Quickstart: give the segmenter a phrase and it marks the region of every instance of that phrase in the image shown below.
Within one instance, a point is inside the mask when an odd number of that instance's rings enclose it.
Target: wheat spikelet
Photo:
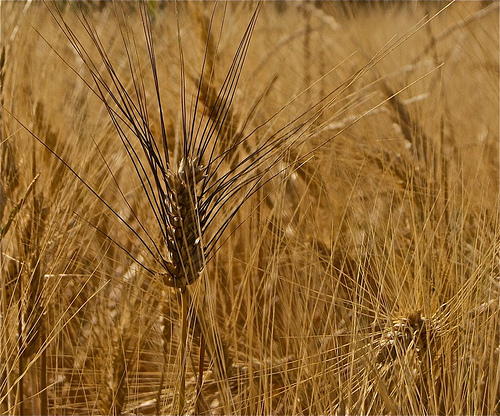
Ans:
[[[168,271],[163,281],[168,286],[182,288],[194,282],[202,271],[204,259],[199,220],[201,216],[199,210],[200,203],[197,189],[205,174],[205,168],[201,165],[197,164],[197,160],[189,159],[185,162],[182,158],[175,173],[169,172],[167,178],[170,190],[165,201],[168,207],[167,216],[167,239],[166,244],[169,251],[165,266]]]

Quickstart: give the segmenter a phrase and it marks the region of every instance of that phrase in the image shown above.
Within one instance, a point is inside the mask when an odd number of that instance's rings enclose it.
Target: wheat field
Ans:
[[[499,8],[497,2],[239,2],[12,2],[1,2],[1,254],[0,413],[72,415],[143,414],[496,414],[500,413]],[[166,182],[155,183],[160,168],[149,170],[151,153],[170,161]],[[193,136],[192,150],[202,143],[208,150],[186,160],[187,138]],[[145,148],[140,139],[146,132],[156,145]]]

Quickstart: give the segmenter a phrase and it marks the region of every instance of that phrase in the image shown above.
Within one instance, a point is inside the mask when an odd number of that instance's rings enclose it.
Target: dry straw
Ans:
[[[486,17],[494,8],[490,6],[434,37],[431,22],[450,5],[418,22],[411,31],[374,53],[366,46],[365,61],[331,84],[326,80],[336,72],[322,68],[329,57],[322,56],[317,66],[310,66],[320,39],[318,28],[328,26],[344,43],[350,34],[325,12],[330,5],[300,5],[306,27],[276,43],[273,53],[297,40],[304,83],[285,104],[272,108],[275,90],[284,89],[288,74],[278,72],[262,85],[246,85],[255,95],[244,97],[240,83],[259,16],[269,4],[253,3],[244,26],[237,27],[239,43],[225,37],[234,4],[216,2],[207,12],[193,3],[164,4],[144,1],[104,5],[101,11],[85,4],[77,5],[75,14],[52,2],[47,7],[73,52],[72,64],[60,45],[50,47],[79,79],[79,88],[98,99],[112,125],[95,143],[100,168],[78,166],[79,160],[62,152],[46,112],[51,110],[37,103],[34,122],[22,125],[80,181],[80,187],[57,189],[61,170],[45,183],[35,179],[41,164],[31,156],[29,186],[11,188],[11,215],[1,230],[1,238],[15,236],[6,249],[17,262],[1,260],[11,283],[2,276],[2,314],[15,336],[2,329],[2,411],[24,413],[29,397],[40,398],[40,413],[58,409],[106,414],[163,413],[435,413],[489,411],[499,404],[490,385],[473,386],[482,373],[491,385],[496,381],[495,302],[487,290],[493,287],[498,245],[495,223],[469,200],[456,198],[456,189],[467,186],[452,176],[462,163],[451,156],[444,110],[438,135],[411,110],[416,100],[403,98],[428,79],[444,79],[437,45],[451,36],[452,31]],[[431,40],[411,67],[386,74],[374,66],[395,53],[423,28],[428,28]],[[100,12],[118,25],[116,36],[108,40],[94,24]],[[171,59],[158,41],[174,34],[178,58]],[[167,16],[176,21],[176,30],[159,34],[157,16]],[[162,77],[177,64],[179,83],[168,86]],[[91,120],[82,117],[72,133],[78,142]],[[467,348],[474,343],[485,350],[484,359],[474,359]],[[263,56],[253,75],[260,74],[274,57],[272,52]],[[463,377],[474,399],[459,394],[458,375]],[[435,55],[430,68],[418,62],[431,52]],[[23,382],[35,368],[41,370],[31,385]],[[86,222],[89,230],[79,242],[78,233]],[[175,114],[172,96],[180,101],[180,114]],[[192,52],[195,44],[203,48],[201,58]],[[128,15],[139,18],[139,33]],[[337,136],[344,139],[337,147],[329,146]],[[225,69],[222,56],[229,52],[231,58]],[[57,241],[68,240],[68,254]],[[309,86],[320,71],[327,74]],[[115,232],[119,222],[127,233]],[[277,17],[287,11],[277,5]],[[405,82],[394,88],[398,76]],[[319,163],[306,163],[314,156]],[[375,81],[362,84],[371,75]]]

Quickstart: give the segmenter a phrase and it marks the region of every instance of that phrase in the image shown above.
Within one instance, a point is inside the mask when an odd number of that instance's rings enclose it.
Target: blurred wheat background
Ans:
[[[444,2],[298,2],[264,2],[224,129],[226,137],[257,131],[255,139],[273,134],[333,91],[333,103],[311,120],[269,183],[250,196],[222,237],[200,278],[190,286],[185,414],[499,414],[500,410],[500,359],[499,102],[499,8],[495,2],[456,2],[415,32],[416,28],[448,4]],[[179,292],[138,266],[134,258],[148,265],[148,257],[132,232],[70,171],[17,122],[14,116],[69,164],[134,229],[140,230],[132,208],[152,233],[159,233],[129,158],[101,101],[84,82],[94,85],[89,72],[48,10],[58,6],[67,24],[89,51],[93,48],[77,17],[83,14],[90,20],[124,85],[131,83],[120,31],[125,25],[136,41],[139,56],[145,52],[138,2],[60,2],[52,3],[2,2],[1,9],[1,238],[0,414],[167,414],[176,413],[181,341]],[[187,102],[196,94],[204,52],[209,49],[208,65],[213,73],[203,104],[210,108],[210,87],[218,91],[257,3],[232,1],[215,11],[212,38],[206,36],[214,2],[148,2],[167,135],[181,138],[181,95],[178,29],[182,40]],[[211,333],[217,342],[204,356],[202,386],[198,386],[201,334]],[[151,131],[160,134],[158,113],[150,112]],[[150,73],[144,70],[145,93],[154,96]],[[369,60],[388,50],[387,56],[372,66]],[[251,152],[252,140],[237,152]],[[397,41],[412,33],[399,47],[390,50]],[[128,18],[120,22],[115,7]]]

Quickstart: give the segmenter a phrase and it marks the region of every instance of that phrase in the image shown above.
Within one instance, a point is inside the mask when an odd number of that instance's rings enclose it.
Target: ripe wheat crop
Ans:
[[[1,96],[1,263],[0,414],[491,414],[500,410],[499,318],[500,280],[498,85],[499,5],[485,2],[363,2],[90,2],[2,3]]]

